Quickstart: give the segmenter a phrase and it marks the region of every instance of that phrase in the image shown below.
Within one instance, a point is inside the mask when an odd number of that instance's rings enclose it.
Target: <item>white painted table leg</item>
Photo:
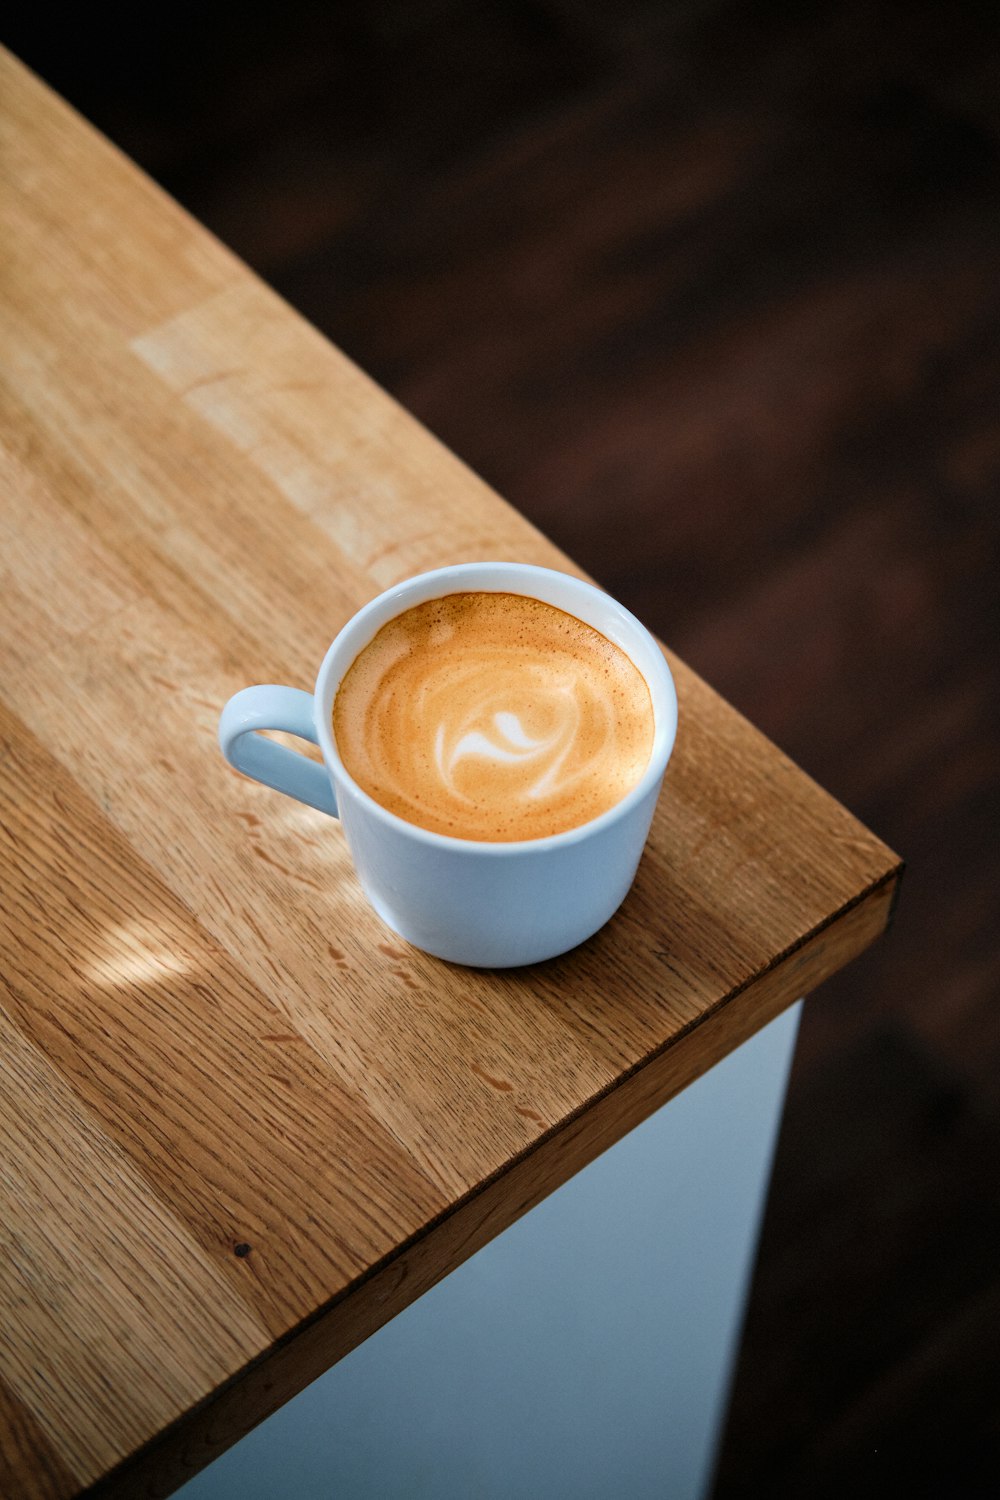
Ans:
[[[725,1409],[801,1004],[779,1017],[387,1325],[178,1492],[189,1500],[515,1500],[702,1500],[708,1489]]]

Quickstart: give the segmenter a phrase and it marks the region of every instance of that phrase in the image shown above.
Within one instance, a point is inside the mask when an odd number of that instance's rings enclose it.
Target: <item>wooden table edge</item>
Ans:
[[[905,864],[893,855],[894,863],[861,892],[605,1089],[537,1140],[504,1169],[482,1183],[223,1384],[171,1426],[82,1493],[94,1500],[135,1500],[136,1495],[166,1497],[577,1172],[784,1010],[855,958],[892,924]]]

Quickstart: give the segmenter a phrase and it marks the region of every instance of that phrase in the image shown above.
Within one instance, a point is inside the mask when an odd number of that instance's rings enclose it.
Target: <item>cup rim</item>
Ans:
[[[336,784],[343,780],[371,816],[388,827],[430,847],[498,858],[574,845],[616,822],[646,797],[662,780],[676,740],[678,712],[676,688],[671,670],[658,642],[634,615],[599,586],[560,570],[513,562],[473,561],[446,566],[409,576],[372,598],[349,618],[332,641],[316,676],[313,705],[315,728],[326,766]],[[619,641],[648,686],[654,709],[654,739],[647,766],[638,781],[617,803],[584,823],[539,838],[501,841],[468,839],[427,829],[388,810],[361,787],[351,775],[340,756],[331,726],[334,695],[349,667],[382,626],[417,603],[458,592],[509,592],[539,598],[531,589],[532,581],[552,580],[585,598],[597,598],[621,630],[651,648],[652,673],[638,663]],[[353,646],[331,688],[333,677],[348,644]]]

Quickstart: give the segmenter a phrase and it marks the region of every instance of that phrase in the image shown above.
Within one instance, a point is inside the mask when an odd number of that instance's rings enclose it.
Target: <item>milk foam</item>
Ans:
[[[643,774],[652,747],[653,717],[648,686],[630,659],[599,632],[550,605],[518,595],[475,592],[450,595],[413,608],[385,626],[357,658],[341,684],[334,707],[333,730],[342,759],[353,778],[378,802],[412,823],[455,837],[494,841],[541,837],[585,823],[618,802]]]

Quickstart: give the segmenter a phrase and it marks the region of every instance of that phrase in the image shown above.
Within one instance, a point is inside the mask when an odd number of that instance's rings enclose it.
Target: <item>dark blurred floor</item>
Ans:
[[[716,1498],[1000,1494],[999,879],[1000,639],[996,586],[1000,465],[1000,6],[899,0],[755,4],[747,0],[491,3],[455,0],[205,9],[186,2],[152,15],[119,3],[70,25],[45,1],[0,22],[3,38],[909,861],[894,932],[806,1007]]]

